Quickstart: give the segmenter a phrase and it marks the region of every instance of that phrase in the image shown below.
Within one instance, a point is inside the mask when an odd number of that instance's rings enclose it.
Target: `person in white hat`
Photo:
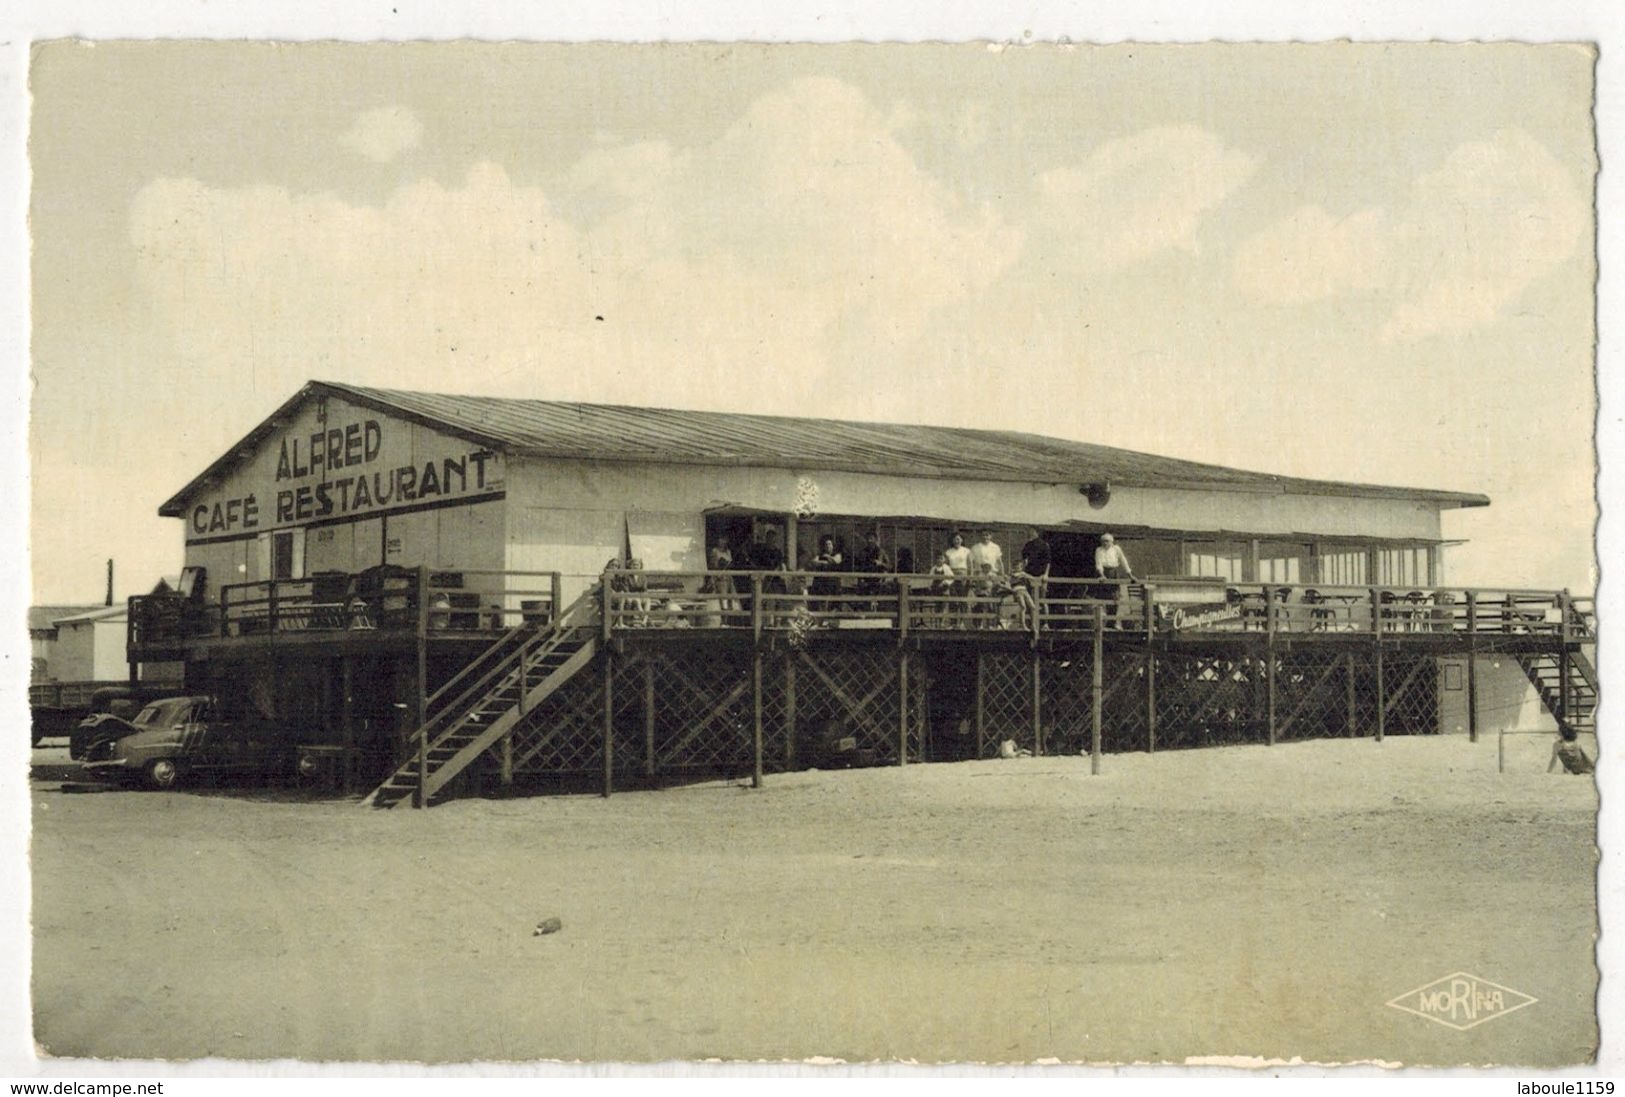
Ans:
[[[1122,548],[1116,544],[1114,534],[1106,533],[1101,536],[1099,545],[1095,552],[1095,565],[1097,573],[1101,578],[1137,580],[1127,557]]]

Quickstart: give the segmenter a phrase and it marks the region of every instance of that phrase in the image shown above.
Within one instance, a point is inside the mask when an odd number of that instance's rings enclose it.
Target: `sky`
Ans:
[[[1492,507],[1445,513],[1449,579],[1458,583],[1593,589],[1593,52],[1565,45],[679,46],[133,42],[37,46],[32,67],[32,553],[35,602],[99,601],[107,557],[117,559],[118,595],[142,592],[181,564],[181,525],[155,508],[312,377],[399,388],[1024,430],[1289,475],[1486,492]]]

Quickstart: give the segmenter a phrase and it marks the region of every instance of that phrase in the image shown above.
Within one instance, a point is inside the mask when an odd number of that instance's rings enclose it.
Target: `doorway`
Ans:
[[[724,542],[731,551],[735,568],[743,567],[747,561],[748,550],[754,539],[754,527],[752,517],[748,515],[730,514],[706,514],[704,522],[704,540],[705,556],[708,566],[712,548]]]
[[[749,549],[753,544],[763,541],[768,530],[775,531],[780,549],[788,554],[790,546],[787,539],[788,523],[784,516],[772,513],[752,514],[726,513],[705,514],[705,555],[709,564],[711,547],[725,540],[731,550],[735,569],[749,567]]]
[[[1095,578],[1095,550],[1099,547],[1100,537],[1097,533],[1061,532],[1046,532],[1044,536],[1051,548],[1051,576],[1059,578]]]

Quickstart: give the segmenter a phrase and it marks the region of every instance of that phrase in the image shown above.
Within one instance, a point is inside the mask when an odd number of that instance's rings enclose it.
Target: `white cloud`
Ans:
[[[371,110],[358,115],[350,129],[339,138],[340,143],[368,159],[380,163],[392,162],[404,152],[419,147],[424,127],[412,111],[401,107],[388,107]]]
[[[1404,199],[1390,207],[1372,207],[1338,220],[1318,207],[1303,207],[1258,233],[1238,247],[1233,270],[1234,285],[1257,303],[1290,305],[1355,293],[1376,294],[1390,304],[1380,335],[1387,341],[1412,341],[1435,334],[1470,330],[1493,322],[1529,287],[1573,255],[1587,227],[1587,200],[1569,173],[1541,144],[1520,130],[1503,130],[1490,140],[1460,144],[1437,169],[1416,177]]]
[[[1346,292],[1374,290],[1383,284],[1383,265],[1388,259],[1386,214],[1380,209],[1367,209],[1339,219],[1317,206],[1304,206],[1245,241],[1238,248],[1233,267],[1236,287],[1252,301],[1275,304],[1299,304],[1323,299]]]
[[[1124,266],[1169,249],[1197,251],[1200,221],[1247,181],[1257,167],[1252,157],[1224,145],[1216,136],[1196,127],[1157,127],[1101,144],[1082,164],[1048,170],[1039,177],[1041,221],[1073,237],[1081,258],[1107,268]]]
[[[421,180],[398,188],[380,208],[274,188],[218,189],[193,180],[157,180],[142,190],[132,212],[131,233],[150,300],[191,368],[228,376],[251,359],[260,385],[291,388],[307,377],[325,375],[411,387],[464,387],[455,374],[478,369],[480,389],[653,403],[693,403],[696,388],[742,406],[798,411],[836,363],[887,360],[923,332],[933,312],[960,304],[1006,270],[1020,249],[1020,235],[924,174],[894,139],[883,116],[860,93],[836,80],[805,80],[765,95],[711,145],[679,151],[661,142],[598,145],[580,159],[554,194],[513,182],[499,165],[478,164],[459,187]]]

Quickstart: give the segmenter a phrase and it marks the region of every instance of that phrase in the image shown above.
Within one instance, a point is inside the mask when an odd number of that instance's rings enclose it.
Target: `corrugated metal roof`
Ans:
[[[561,458],[848,471],[939,478],[1035,483],[1067,483],[1408,499],[1449,507],[1488,505],[1488,498],[1479,494],[1293,478],[1200,463],[1112,447],[1017,432],[591,404],[380,389],[314,380],[245,440],[159,510],[174,513],[199,482],[223,467],[307,396],[324,392],[441,429],[513,455]]]

